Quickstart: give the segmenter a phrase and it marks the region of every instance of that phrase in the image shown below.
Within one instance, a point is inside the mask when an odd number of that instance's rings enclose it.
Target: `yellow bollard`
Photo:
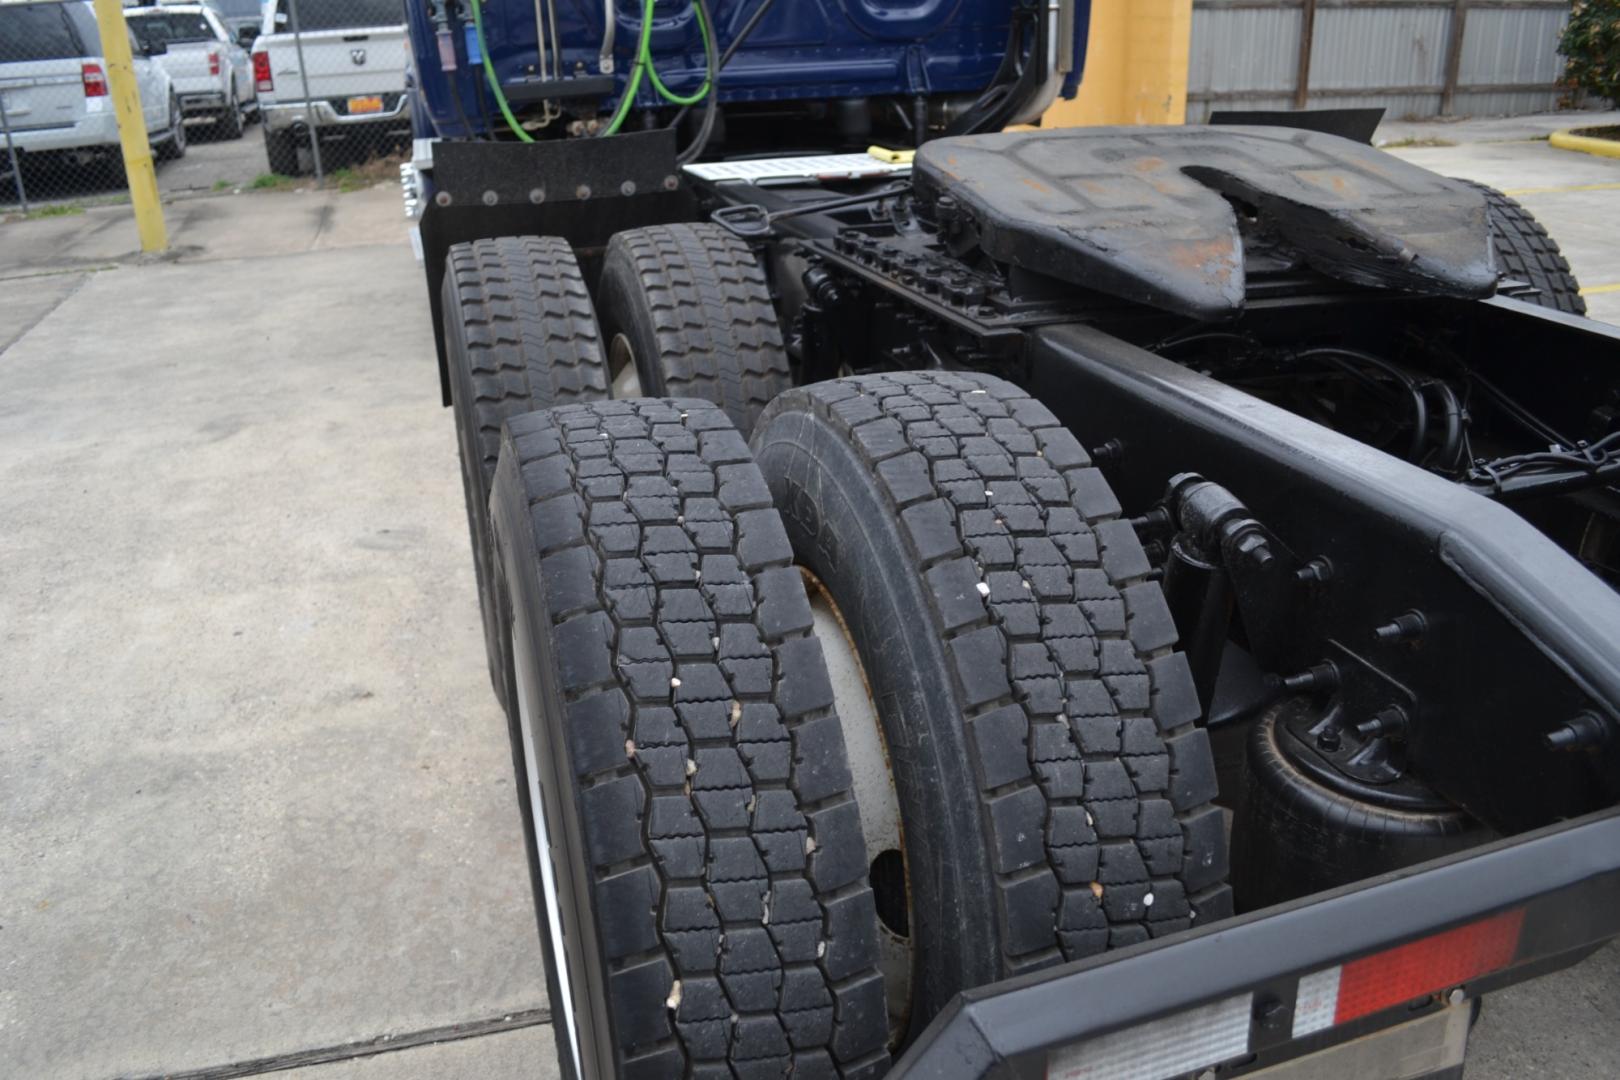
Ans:
[[[159,253],[167,250],[168,242],[151,153],[134,71],[130,38],[120,0],[94,0],[94,11],[102,42],[103,55],[107,64],[107,77],[118,126],[125,169],[142,249],[146,252]]]
[[[1043,116],[1043,127],[1133,124],[1180,124],[1185,122],[1192,13],[1192,0],[1093,0],[1084,73],[1076,99],[1056,102]]]

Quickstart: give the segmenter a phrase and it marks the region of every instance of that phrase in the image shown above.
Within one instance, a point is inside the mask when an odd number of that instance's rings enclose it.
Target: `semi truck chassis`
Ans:
[[[1587,320],[1557,248],[1512,201],[1332,136],[1284,128],[1011,132],[928,142],[908,170],[752,161],[753,180],[678,162],[672,131],[539,143],[437,143],[418,229],[433,311],[443,403],[456,406],[493,681],[508,714],[564,1075],[783,1075],[960,1077],[1456,1075],[1481,994],[1574,963],[1620,931],[1620,330]],[[796,954],[774,905],[814,894],[820,953]],[[794,757],[776,773],[757,733],[769,712]],[[1082,702],[1105,689],[1111,734],[1099,735]],[[721,567],[752,600],[727,616]],[[674,614],[674,593],[706,597],[705,614]],[[687,652],[683,626],[713,628]],[[707,853],[683,870],[687,839]]]

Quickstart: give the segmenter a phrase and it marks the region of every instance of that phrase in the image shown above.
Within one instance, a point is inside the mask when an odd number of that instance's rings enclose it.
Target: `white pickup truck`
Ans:
[[[405,91],[406,51],[402,0],[278,0],[266,5],[262,31],[254,44],[252,60],[270,172],[292,176],[304,171],[300,151],[307,153],[312,129],[323,150],[345,144],[362,157],[410,145],[411,123]]]
[[[158,61],[170,76],[186,120],[198,118],[211,122],[217,135],[230,139],[241,138],[247,114],[258,107],[247,53],[235,39],[219,12],[209,5],[170,5],[127,9],[126,22],[145,47],[161,43],[166,49]]]

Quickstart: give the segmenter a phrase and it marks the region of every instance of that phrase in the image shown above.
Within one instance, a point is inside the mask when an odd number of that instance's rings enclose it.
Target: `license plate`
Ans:
[[[383,111],[383,100],[381,96],[374,95],[348,97],[348,113],[352,115],[378,113]]]

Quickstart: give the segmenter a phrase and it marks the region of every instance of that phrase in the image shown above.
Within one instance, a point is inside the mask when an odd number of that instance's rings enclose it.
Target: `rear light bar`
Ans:
[[[1216,1064],[1246,1056],[1250,1049],[1250,1025],[1253,1012],[1253,994],[1245,993],[1112,1033],[1084,1043],[1052,1052],[1048,1061],[1047,1080],[1158,1080],[1186,1075]]]
[[[85,62],[82,66],[82,80],[84,93],[86,98],[104,97],[108,95],[108,86],[105,74],[101,66],[97,63]]]
[[[221,64],[220,53],[216,50],[212,50],[208,53],[209,71],[210,76],[216,76],[220,74]]]
[[[1292,1035],[1297,1038],[1341,1024],[1441,991],[1508,966],[1516,953],[1524,918],[1524,909],[1517,909],[1301,977],[1296,996]]]
[[[273,82],[270,61],[267,52],[259,51],[252,54],[252,64],[257,92],[273,92]]]
[[[1296,991],[1291,1035],[1294,1040],[1446,991],[1509,966],[1517,953],[1525,912],[1519,908],[1300,977]],[[1051,1051],[1047,1063],[1046,1080],[1165,1080],[1245,1057],[1252,1051],[1252,1026],[1256,1002],[1254,993],[1242,993]]]

